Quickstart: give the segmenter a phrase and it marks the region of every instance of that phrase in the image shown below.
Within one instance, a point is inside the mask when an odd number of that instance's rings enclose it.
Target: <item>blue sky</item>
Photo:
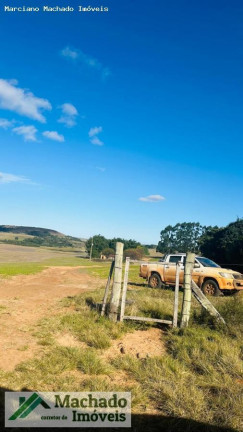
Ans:
[[[243,215],[242,193],[243,183],[242,156],[243,125],[242,121],[243,43],[243,5],[241,1],[181,1],[167,2],[160,0],[141,1],[107,0],[101,3],[109,8],[109,12],[77,12],[78,2],[73,0],[68,3],[76,9],[73,13],[50,13],[4,12],[2,4],[0,11],[0,192],[1,224],[29,225],[52,228],[71,235],[86,237],[99,233],[106,236],[132,238],[145,243],[158,243],[160,232],[166,225],[184,221],[223,226]],[[40,0],[27,1],[24,6],[43,6],[44,2]],[[8,6],[23,6],[19,0],[7,2]],[[98,7],[102,4],[96,0],[89,3]],[[60,0],[59,6],[68,4]]]

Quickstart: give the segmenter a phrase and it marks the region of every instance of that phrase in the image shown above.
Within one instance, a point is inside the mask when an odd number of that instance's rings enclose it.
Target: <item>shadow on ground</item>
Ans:
[[[66,431],[80,431],[93,432],[96,430],[111,432],[126,432],[130,431],[135,432],[140,432],[144,430],[147,432],[154,432],[158,431],[163,432],[237,432],[235,429],[219,427],[188,419],[172,417],[166,417],[161,415],[137,414],[132,414],[132,428],[81,428],[77,427],[73,428],[34,428],[35,432],[42,432],[46,430],[52,430],[65,432]],[[0,431],[12,432],[29,432],[33,428],[4,428],[4,393],[12,390],[0,387]],[[21,391],[31,391],[25,388],[24,387]]]
[[[144,283],[138,283],[132,282],[128,282],[128,285],[133,286],[144,287],[148,287],[148,284]]]

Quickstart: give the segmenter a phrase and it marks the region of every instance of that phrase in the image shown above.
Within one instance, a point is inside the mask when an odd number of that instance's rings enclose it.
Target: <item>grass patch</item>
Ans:
[[[111,264],[110,262],[100,262],[96,263],[94,262],[93,262],[91,267],[91,265],[86,269],[85,269],[91,276],[98,277],[102,279],[107,279],[108,277]]]
[[[21,263],[0,263],[0,273],[3,277],[19,275],[20,274],[24,275],[35,274],[42,271],[46,267],[41,263],[31,262],[25,262]]]
[[[241,292],[236,295],[232,297],[228,298],[226,302],[221,302],[221,303],[218,307],[219,312],[222,314],[228,324],[231,332],[233,329],[240,331],[242,334],[243,330],[243,292]]]
[[[20,364],[16,369],[19,372],[30,374],[34,372],[38,374],[43,378],[43,376],[53,375],[54,374],[58,376],[61,373],[68,370],[77,369],[79,358],[81,353],[79,349],[71,347],[56,347],[46,353],[41,359],[35,360],[31,360],[25,363]]]
[[[0,314],[6,311],[7,308],[5,307],[7,306],[1,305],[0,306]]]
[[[82,266],[88,267],[93,266],[98,264],[82,257],[76,256],[64,256],[60,255],[60,256],[52,258],[46,259],[43,262],[44,265],[49,266],[69,266],[71,267]]]
[[[46,347],[51,346],[56,344],[55,339],[56,334],[59,332],[60,328],[59,322],[60,320],[58,315],[53,317],[48,318],[44,318],[39,321],[37,325],[36,325],[30,329],[32,336],[36,337],[38,340],[38,344],[44,347]]]
[[[227,358],[227,354],[222,353],[222,362],[218,366],[214,372],[210,358],[211,349],[207,350],[208,358],[207,363],[204,368],[196,368],[194,361],[198,361],[198,357],[194,355],[192,360],[190,360],[191,346],[184,347],[184,338],[181,334],[181,339],[176,356],[168,354],[163,357],[149,358],[142,361],[134,357],[126,356],[119,357],[113,360],[113,366],[119,370],[121,369],[129,373],[130,377],[138,381],[143,391],[147,393],[149,399],[154,406],[165,416],[179,417],[189,418],[200,422],[202,418],[205,423],[228,427],[233,427],[240,431],[241,405],[241,397],[242,389],[227,368],[222,368],[222,363],[228,364]],[[234,365],[231,365],[231,373]]]
[[[61,300],[60,304],[66,308],[66,312],[47,319],[42,319],[32,330],[32,335],[38,338],[38,343],[43,346],[50,346],[55,344],[55,340],[56,334],[69,333],[73,335],[78,341],[83,342],[91,348],[104,349],[109,348],[113,340],[118,338],[128,331],[131,331],[136,325],[132,325],[126,322],[122,323],[115,323],[110,321],[105,317],[101,317],[99,312],[91,308],[96,302],[100,300],[103,294],[103,290],[97,290],[92,293],[93,297],[91,298],[84,293],[78,296],[71,297]]]
[[[25,388],[42,391],[68,391],[80,391],[81,386],[80,384],[83,380],[83,374],[94,375],[92,376],[111,374],[112,370],[111,365],[107,364],[100,358],[95,350],[83,350],[75,347],[56,347],[50,349],[40,358],[27,361],[19,364],[14,372],[0,373],[1,384],[11,388]],[[77,372],[73,376],[70,372]],[[79,380],[77,383],[77,376]]]
[[[173,310],[174,294],[172,290],[161,290],[140,286],[130,286],[127,295],[126,315],[138,316],[142,316],[160,319],[172,319],[173,314]],[[182,301],[182,296],[180,292],[180,301]]]
[[[28,350],[29,346],[28,345],[25,345],[21,346],[17,349],[20,351],[24,351]]]
[[[102,361],[95,350],[89,349],[85,349],[87,350],[83,350],[79,357],[79,362],[78,360],[77,368],[80,370],[84,373],[89,375],[93,375],[108,374],[112,372],[112,370],[111,366]]]
[[[146,280],[145,280],[139,276],[140,265],[134,264],[130,264],[129,273],[129,281],[136,284],[142,284],[140,285],[146,284],[147,286],[147,284]]]
[[[183,330],[172,331],[167,340],[168,351],[173,357],[200,376],[206,376],[210,379],[218,379],[223,376],[227,375],[232,378],[241,378],[242,374],[241,349],[239,341],[233,340],[229,337],[223,337],[224,342],[222,345],[222,336],[220,333],[213,330],[197,326]]]
[[[103,261],[98,262],[86,260],[85,259],[88,268],[86,270],[90,275],[101,278],[102,279],[107,279],[109,274],[111,263],[110,261]],[[141,266],[134,264],[130,264],[129,275],[129,281],[131,281],[134,283],[143,284],[147,282],[140,277],[139,276],[139,267]],[[124,272],[125,265],[123,262],[123,274]]]
[[[19,274],[26,275],[34,274],[38,273],[42,271],[47,267],[52,266],[67,266],[72,267],[83,266],[88,268],[88,272],[92,275],[92,271],[89,271],[89,268],[99,266],[99,264],[92,262],[87,259],[81,258],[74,256],[62,256],[54,258],[46,259],[40,262],[20,262],[0,263],[0,273],[3,277],[19,275]],[[101,265],[101,271],[103,270],[104,278],[107,271],[108,267],[105,262],[104,268],[102,268],[102,262]],[[94,269],[93,274],[96,275]],[[97,275],[99,275],[99,271],[97,271]]]
[[[129,329],[128,325],[125,323],[115,323],[110,321],[105,317],[101,317],[98,312],[90,309],[86,302],[90,303],[91,299],[87,299],[82,295],[69,300],[69,305],[76,304],[76,313],[68,314],[61,317],[59,323],[59,329],[68,331],[78,338],[79,341],[85,342],[88,346],[99,349],[103,349],[107,348],[111,345],[111,341],[119,337]],[[93,303],[94,299],[92,299]]]
[[[242,367],[241,340],[237,332],[232,339],[232,326],[239,328],[241,324],[242,300],[240,296],[230,298],[216,298],[211,300],[226,319],[228,326],[223,328],[209,321],[207,316],[203,316],[201,306],[193,300],[193,317],[189,328],[184,330],[170,330],[166,336],[167,353],[163,357],[140,359],[124,355],[110,361],[113,367],[128,374],[130,379],[137,383],[140,394],[144,394],[151,405],[164,415],[187,418],[200,422],[203,417],[204,423],[240,430],[241,406],[241,391]],[[170,289],[166,290],[158,290],[136,285],[129,285],[128,298],[134,302],[126,307],[127,314],[137,314],[161,318],[172,316],[174,292]],[[82,298],[79,296],[71,300],[81,312],[84,306]],[[108,334],[108,330],[93,315],[92,320],[102,328],[102,333]],[[96,300],[100,300],[102,296],[99,291],[93,294]],[[180,302],[182,299],[182,293],[180,293]]]
[[[183,417],[185,413],[188,418],[199,419],[205,413],[206,409],[203,403],[203,395],[201,390],[195,386],[195,380],[187,369],[174,360],[169,356],[145,359],[144,361],[128,356],[124,356],[114,360],[113,365],[119,369],[125,370],[141,384],[143,390],[147,392],[148,396],[155,407],[166,415]],[[195,407],[194,400],[198,403]]]
[[[14,276],[20,274],[26,275],[33,274],[40,272],[47,267],[52,266],[63,266],[76,267],[81,266],[85,268],[79,271],[85,272],[93,276],[98,277],[102,279],[107,279],[111,263],[106,261],[104,262],[99,262],[91,261],[80,256],[75,255],[75,256],[60,255],[60,256],[55,257],[36,262],[18,262],[0,263],[0,275],[5,276]],[[130,275],[133,282],[135,279],[139,282],[143,281],[138,275],[139,270],[139,266],[135,266],[131,265]]]

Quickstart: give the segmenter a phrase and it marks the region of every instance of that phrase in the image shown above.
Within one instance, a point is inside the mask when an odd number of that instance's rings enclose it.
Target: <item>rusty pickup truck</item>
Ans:
[[[192,277],[195,282],[201,289],[204,294],[216,296],[221,295],[227,292],[235,293],[243,289],[243,275],[238,272],[228,269],[222,268],[214,262],[206,257],[196,256],[193,270]],[[157,288],[164,286],[175,286],[176,270],[176,264],[179,263],[180,267],[180,275],[179,282],[181,287],[183,285],[184,271],[184,266],[186,257],[186,253],[179,253],[177,254],[169,254],[164,257],[164,259],[157,263],[153,263],[141,264],[140,269],[140,276],[148,281],[150,287]]]

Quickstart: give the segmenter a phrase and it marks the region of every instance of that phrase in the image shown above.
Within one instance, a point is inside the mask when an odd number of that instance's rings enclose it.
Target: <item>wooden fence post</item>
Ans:
[[[177,327],[178,317],[178,306],[179,288],[179,284],[180,270],[180,266],[179,261],[176,265],[176,278],[175,287],[174,304],[173,321],[173,327]]]
[[[109,318],[111,320],[116,322],[117,320],[118,312],[120,297],[121,289],[122,277],[122,273],[123,251],[123,247],[124,247],[123,243],[117,241],[116,245],[115,264],[114,277],[113,286],[110,303]]]
[[[126,258],[125,269],[123,287],[122,297],[121,306],[120,317],[120,321],[123,321],[124,314],[125,312],[125,307],[127,288],[128,280],[129,268],[130,262],[130,258],[128,257]]]
[[[188,252],[186,256],[186,259],[184,271],[184,290],[183,297],[182,314],[180,326],[182,328],[184,328],[188,326],[189,319],[190,317],[191,301],[192,292],[191,288],[192,272],[194,265],[195,258],[195,254],[190,252]]]
[[[102,303],[101,316],[103,316],[105,312],[105,309],[107,301],[109,290],[111,280],[114,268],[114,259],[111,264],[110,270],[106,286],[103,301]]]

